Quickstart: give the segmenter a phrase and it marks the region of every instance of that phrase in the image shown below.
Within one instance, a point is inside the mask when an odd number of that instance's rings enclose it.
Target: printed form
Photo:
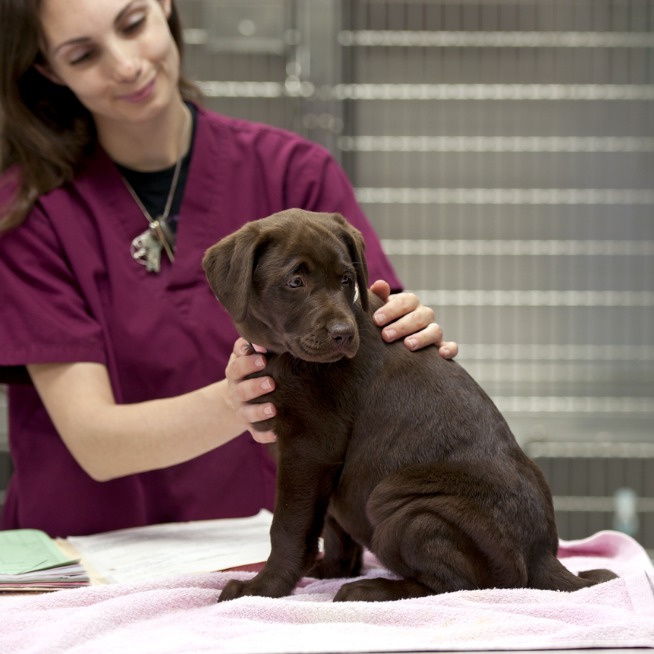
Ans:
[[[273,514],[268,511],[262,511],[254,517],[163,524],[127,529],[81,537],[71,537],[65,540],[83,560],[100,583],[116,583],[144,581],[166,576],[217,571],[240,566],[264,562],[268,559],[270,552],[269,532]]]

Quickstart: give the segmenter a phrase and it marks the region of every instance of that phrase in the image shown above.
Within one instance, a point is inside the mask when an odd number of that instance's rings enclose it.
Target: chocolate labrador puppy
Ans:
[[[276,380],[276,390],[258,401],[272,400],[277,408],[277,416],[254,427],[277,432],[278,468],[276,505],[271,530],[271,557],[252,581],[231,580],[220,595],[221,602],[249,594],[276,597],[290,594],[302,576],[332,577],[357,576],[361,574],[362,548],[369,548],[398,579],[363,579],[343,585],[334,600],[394,600],[467,589],[524,587],[572,591],[616,577],[605,569],[574,575],[557,560],[558,539],[549,487],[537,466],[522,452],[503,417],[486,394],[457,362],[442,359],[434,347],[411,353],[402,343],[385,344],[370,315],[382,302],[369,292],[363,238],[341,215],[289,210],[248,224],[207,250],[203,263],[209,283],[244,338],[268,348],[266,373]],[[324,557],[318,557],[318,540],[324,535]]]

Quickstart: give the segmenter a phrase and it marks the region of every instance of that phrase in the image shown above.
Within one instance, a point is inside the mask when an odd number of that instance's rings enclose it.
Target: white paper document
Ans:
[[[208,572],[267,561],[270,553],[269,532],[273,514],[262,510],[258,515],[246,518],[226,519],[155,525],[121,530],[82,537],[71,537],[67,540],[98,577],[106,583],[132,582],[182,574]]]

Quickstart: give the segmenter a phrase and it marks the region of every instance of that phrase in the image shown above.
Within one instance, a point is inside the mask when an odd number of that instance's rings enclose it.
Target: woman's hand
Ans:
[[[254,354],[250,345],[244,338],[239,338],[235,343],[225,372],[228,384],[230,403],[235,413],[246,425],[255,440],[260,443],[268,443],[277,440],[274,432],[261,432],[254,429],[251,424],[269,419],[276,414],[275,406],[270,402],[258,404],[249,404],[251,400],[271,392],[275,387],[273,378],[267,376],[249,379],[244,378],[263,369],[266,364],[266,360],[262,353],[266,351],[260,348]]]
[[[454,358],[458,352],[458,346],[456,342],[444,341],[442,329],[435,321],[435,315],[432,309],[421,304],[417,296],[413,293],[405,292],[391,295],[388,283],[379,279],[371,285],[370,290],[386,303],[374,313],[374,320],[378,326],[383,327],[382,336],[386,342],[391,342],[404,337],[404,344],[411,350],[418,350],[430,345],[438,347],[439,353],[443,358],[450,359]]]

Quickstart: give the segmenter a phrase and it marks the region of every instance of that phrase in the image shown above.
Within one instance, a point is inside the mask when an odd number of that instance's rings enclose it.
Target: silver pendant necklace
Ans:
[[[178,183],[183,157],[182,151],[187,121],[184,121],[180,143],[180,155],[175,165],[173,176],[163,213],[155,219],[151,215],[144,205],[131,185],[125,177],[121,177],[127,189],[148,222],[148,227],[145,231],[134,238],[131,243],[131,255],[134,260],[145,267],[147,271],[156,273],[160,272],[161,254],[163,249],[171,263],[175,260],[174,254],[175,236],[168,222],[169,217]],[[189,110],[185,108],[188,116],[190,115]]]

